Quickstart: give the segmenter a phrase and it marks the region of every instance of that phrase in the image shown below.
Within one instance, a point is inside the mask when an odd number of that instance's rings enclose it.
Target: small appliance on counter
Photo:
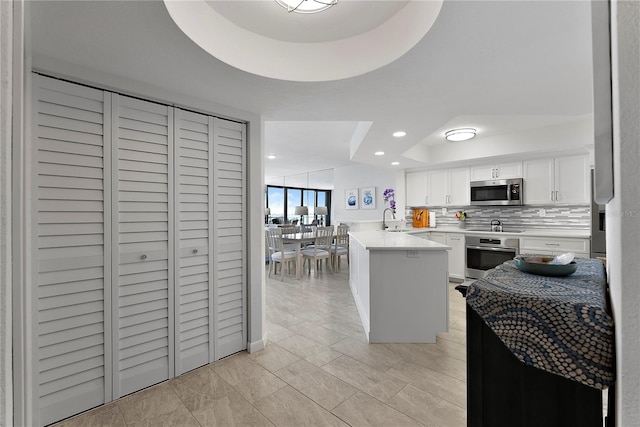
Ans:
[[[430,213],[429,211],[429,227],[431,228],[435,228],[436,226],[436,215],[435,211],[431,211]]]
[[[426,209],[414,209],[413,212],[413,224],[412,224],[414,228],[424,228],[429,227],[429,211]]]

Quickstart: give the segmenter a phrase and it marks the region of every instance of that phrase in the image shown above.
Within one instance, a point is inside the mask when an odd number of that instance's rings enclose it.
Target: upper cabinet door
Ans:
[[[590,169],[587,155],[580,155],[576,156],[559,157],[555,159],[555,202],[558,204],[589,204],[591,200],[590,185],[590,178],[589,173]]]
[[[481,181],[495,179],[495,165],[491,164],[490,165],[486,165],[472,166],[470,169],[470,181]]]
[[[540,204],[586,205],[590,203],[590,187],[588,155],[576,155],[563,157],[531,160],[523,162],[524,168],[524,202],[531,205]]]
[[[555,194],[554,175],[554,159],[547,159],[528,160],[523,162],[523,183],[524,203],[528,205],[546,205],[554,203]]]
[[[428,199],[427,206],[445,206],[448,202],[449,174],[447,170],[428,171],[428,186],[429,190],[427,195]]]
[[[501,179],[522,178],[522,162],[513,162],[511,163],[507,163],[497,164],[495,168],[496,170],[496,179]]]
[[[470,181],[477,181],[499,179],[522,178],[522,162],[512,162],[510,163],[505,163],[475,166],[471,167],[471,174]]]
[[[428,202],[427,198],[428,188],[428,175],[426,171],[421,172],[410,172],[406,173],[406,184],[407,206],[416,207],[425,206]]]
[[[456,206],[468,206],[470,203],[470,189],[469,168],[458,168],[450,170],[449,189],[449,202],[448,204]]]

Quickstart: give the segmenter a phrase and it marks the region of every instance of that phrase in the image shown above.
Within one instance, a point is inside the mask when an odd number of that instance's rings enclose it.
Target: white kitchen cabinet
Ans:
[[[470,169],[470,181],[479,181],[497,179],[522,178],[522,162],[513,162],[511,163],[507,163],[472,166]]]
[[[405,177],[406,183],[407,206],[414,207],[427,206],[428,180],[428,172],[424,171],[419,172],[408,172]]]
[[[452,249],[448,251],[449,274],[449,278],[459,279],[464,280],[465,276],[465,268],[466,264],[465,257],[465,237],[463,233],[453,233],[431,232],[430,235],[430,240],[450,246]]]
[[[565,205],[576,204],[580,205],[590,203],[590,188],[588,155],[576,155],[563,157],[528,160],[523,162],[524,194],[524,203],[530,205],[539,205],[560,204]]]
[[[465,206],[469,205],[469,168],[457,168],[453,169],[428,171],[428,181],[427,206]]]
[[[465,259],[465,235],[461,233],[447,233],[446,238],[446,244],[452,248],[448,253],[449,269],[449,277],[451,278],[464,280],[465,276],[465,268],[466,264]]]
[[[446,233],[438,232],[431,232],[429,241],[430,240],[443,244],[447,245],[447,240]]]
[[[367,339],[372,343],[435,343],[437,334],[448,330],[448,305],[447,250],[440,245],[418,239],[408,239],[401,233],[375,232],[350,232],[350,245],[349,284]]]
[[[566,238],[544,237],[522,237],[520,240],[520,254],[559,255],[568,252],[573,252],[578,257],[590,257],[590,240],[582,238]]]
[[[418,233],[411,233],[412,236],[420,238],[427,240],[432,240],[430,237],[431,233],[429,232],[420,232]]]

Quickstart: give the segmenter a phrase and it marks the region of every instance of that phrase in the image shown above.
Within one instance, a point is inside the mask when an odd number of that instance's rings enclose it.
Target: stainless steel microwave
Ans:
[[[523,178],[517,178],[515,179],[488,180],[486,181],[472,181],[470,184],[470,204],[473,205],[523,205]]]

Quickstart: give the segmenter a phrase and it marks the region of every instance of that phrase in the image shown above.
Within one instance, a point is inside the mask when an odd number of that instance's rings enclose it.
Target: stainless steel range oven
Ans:
[[[519,239],[511,237],[503,237],[492,235],[466,235],[466,277],[471,278],[481,278],[485,276],[488,270],[492,269],[506,261],[513,259],[519,252]]]

